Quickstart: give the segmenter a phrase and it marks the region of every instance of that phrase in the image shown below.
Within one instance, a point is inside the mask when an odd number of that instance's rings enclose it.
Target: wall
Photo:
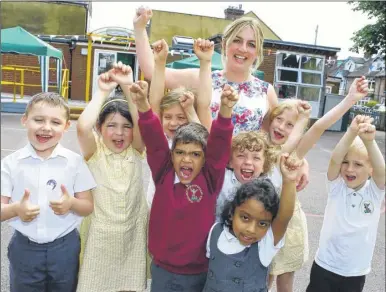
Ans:
[[[41,70],[37,56],[32,56],[12,54],[1,54],[1,64],[4,66],[10,66],[14,65],[25,66],[33,66],[40,67],[36,70]],[[24,79],[24,84],[41,84],[41,76],[40,72],[29,72],[25,71]],[[64,57],[63,68],[68,68],[71,61],[69,49],[67,44],[50,43],[55,47],[62,50]],[[7,81],[14,81],[16,75],[16,82],[20,82],[20,75],[19,71],[14,74],[14,71],[2,70],[1,74],[2,80]],[[50,68],[55,68],[55,70],[50,70],[49,81],[51,83],[55,83],[52,85],[56,85],[56,62],[54,58],[50,58]],[[24,86],[24,95],[33,95],[37,93],[41,92],[41,86],[34,87]],[[13,93],[13,85],[2,85],[1,92],[9,93]],[[16,86],[16,93],[20,95],[20,87]],[[49,88],[49,91],[56,91],[55,88]]]
[[[226,19],[179,13],[153,10],[153,16],[150,25],[150,33],[149,37],[151,43],[163,38],[170,46],[172,42],[172,37],[176,35],[187,36],[194,38],[208,38],[216,34],[222,33],[224,29],[231,21]],[[279,38],[263,23],[261,23],[264,34],[267,39],[272,39],[276,40]]]
[[[1,1],[1,28],[7,28],[16,26],[20,26],[33,34],[71,35],[85,35],[87,22],[86,24],[87,15],[86,9],[83,5],[57,3],[53,3],[26,1],[19,2],[9,1]]]

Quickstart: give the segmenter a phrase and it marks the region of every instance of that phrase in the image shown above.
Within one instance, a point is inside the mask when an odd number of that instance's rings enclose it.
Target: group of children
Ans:
[[[227,84],[223,87],[218,116],[212,122],[210,108],[197,108],[195,99],[210,100],[212,92],[210,72],[213,44],[200,40],[195,40],[194,49],[200,60],[200,87],[196,94],[182,88],[165,93],[165,68],[168,49],[166,42],[161,40],[154,45],[155,65],[150,89],[145,81],[133,82],[132,69],[121,63],[99,76],[98,90],[79,118],[76,126],[82,157],[64,148],[58,143],[69,126],[69,108],[57,93],[41,93],[32,98],[22,119],[27,131],[29,143],[23,148],[4,158],[1,163],[1,221],[7,220],[16,230],[8,247],[11,292],[46,291],[143,291],[146,287],[146,264],[147,246],[151,257],[151,291],[228,292],[268,291],[270,271],[295,253],[306,259],[308,255],[306,219],[296,194],[296,184],[305,156],[326,130],[367,94],[367,81],[363,78],[355,80],[346,98],[306,130],[311,109],[307,102],[295,100],[283,101],[271,114],[269,132],[241,132],[233,136],[232,110],[238,99],[237,92]],[[370,270],[381,203],[384,198],[385,162],[375,140],[375,128],[368,117],[357,116],[333,151],[327,174],[328,199],[318,251],[312,269],[307,291],[362,291],[365,277]],[[143,187],[143,159],[150,167],[152,178],[148,190]],[[109,97],[117,84],[123,89],[124,97]],[[291,244],[298,242],[302,249],[290,249]],[[80,233],[76,229],[83,216]]]

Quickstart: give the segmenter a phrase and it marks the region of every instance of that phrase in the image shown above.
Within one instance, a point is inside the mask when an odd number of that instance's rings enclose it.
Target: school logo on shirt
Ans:
[[[364,201],[361,208],[363,213],[368,215],[372,214],[374,210],[374,206],[372,202],[370,201]]]
[[[47,181],[46,185],[54,190],[56,188],[57,184],[57,182],[55,180],[51,179]]]
[[[191,203],[196,203],[200,202],[203,196],[203,193],[201,189],[198,185],[188,185],[186,189],[186,195],[188,199]]]

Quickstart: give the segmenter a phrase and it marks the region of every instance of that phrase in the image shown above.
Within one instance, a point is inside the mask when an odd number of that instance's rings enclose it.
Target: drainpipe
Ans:
[[[69,49],[70,57],[71,61],[69,65],[69,80],[68,89],[69,99],[71,99],[71,95],[72,79],[72,72],[73,56],[73,52],[76,47],[76,40],[75,38],[71,38],[71,43],[70,41]]]

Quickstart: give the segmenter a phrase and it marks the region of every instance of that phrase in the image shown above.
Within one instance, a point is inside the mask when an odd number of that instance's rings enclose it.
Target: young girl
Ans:
[[[294,107],[294,101],[283,102],[272,112],[270,117],[271,121],[269,129],[269,134],[272,144],[283,147],[283,150],[290,153],[296,148],[296,153],[299,159],[303,159],[308,152],[319,139],[324,132],[340,118],[359,100],[367,95],[367,81],[364,77],[355,80],[350,88],[349,93],[342,102],[341,102],[320,119],[299,139],[299,131],[294,129],[295,123],[305,127],[307,119],[303,118],[303,122],[297,121],[299,116],[299,107]],[[294,214],[288,226],[284,246],[272,261],[270,283],[272,286],[273,277],[277,275],[277,291],[282,292],[293,291],[294,272],[300,269],[308,258],[308,236],[306,218],[298,199],[296,199]],[[281,175],[278,167],[274,167],[272,174],[270,176],[272,181],[279,193],[281,188]],[[300,140],[299,144],[296,143]]]
[[[292,216],[296,194],[296,180],[300,163],[289,158],[288,154],[282,154],[280,161],[280,165],[283,176],[283,191],[279,202],[278,194],[269,179],[259,178],[241,185],[232,201],[227,203],[222,213],[222,223],[215,223],[210,232],[207,242],[207,256],[209,260],[209,268],[206,283],[203,292],[215,291],[230,292],[236,291],[240,292],[267,291],[267,285],[268,267],[274,255],[283,245],[282,239],[286,231],[287,225]]]
[[[139,291],[146,289],[146,256],[148,209],[143,191],[141,171],[144,147],[137,125],[138,113],[130,98],[108,97],[113,89],[119,84],[126,97],[130,95],[130,87],[133,81],[131,68],[120,63],[114,65],[110,71],[99,76],[98,85],[98,90],[79,118],[77,126],[80,147],[86,161],[98,185],[93,192],[95,209],[93,213],[83,222],[81,227],[83,251],[83,261],[79,276],[78,292]]]

